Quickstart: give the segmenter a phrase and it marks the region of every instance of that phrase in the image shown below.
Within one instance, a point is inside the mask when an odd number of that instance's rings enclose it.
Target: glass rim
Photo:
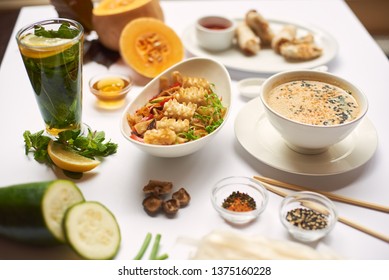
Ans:
[[[52,19],[48,19],[34,22],[26,25],[19,29],[19,30],[16,34],[16,39],[18,44],[27,47],[31,47],[27,45],[23,43],[22,43],[20,39],[22,34],[26,33],[29,30],[33,30],[35,25],[56,24],[60,24],[64,22],[70,23],[73,26],[77,28],[80,32],[73,38],[69,39],[71,43],[72,42],[80,40],[83,37],[84,33],[84,29],[82,25],[82,24],[77,21],[71,19],[63,18],[50,18]],[[54,47],[52,46],[34,46],[34,48],[39,49],[48,49]],[[63,45],[69,44],[69,41],[56,45],[56,47]]]

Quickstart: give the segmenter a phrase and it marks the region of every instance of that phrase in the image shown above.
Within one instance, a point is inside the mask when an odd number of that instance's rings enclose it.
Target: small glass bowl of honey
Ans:
[[[125,102],[125,97],[132,87],[133,83],[130,77],[121,74],[111,73],[107,73],[101,74],[95,76],[90,79],[89,84],[90,91],[97,97],[97,106],[101,108],[108,109],[114,109],[119,108],[123,106]]]

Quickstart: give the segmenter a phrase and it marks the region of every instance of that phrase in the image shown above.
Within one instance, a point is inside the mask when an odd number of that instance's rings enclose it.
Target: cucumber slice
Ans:
[[[65,242],[65,238],[62,226],[62,222],[67,208],[78,202],[84,201],[84,197],[79,189],[72,181],[64,180],[55,180],[53,181],[29,183],[16,185],[0,188],[0,235],[16,240],[39,245],[51,245]]]
[[[121,240],[121,236],[119,226],[113,214],[104,206],[101,203],[92,201],[79,203],[69,208],[65,215],[64,222],[64,227],[65,235],[69,245],[82,257],[86,259],[102,260],[106,260],[114,258],[118,252]]]
[[[50,231],[59,241],[64,242],[66,241],[64,232],[62,227],[65,214],[68,208],[72,206],[77,203],[85,201],[83,195],[77,186],[73,182],[65,180],[58,180],[49,187],[44,196],[42,200],[42,208],[45,221],[47,227]]]

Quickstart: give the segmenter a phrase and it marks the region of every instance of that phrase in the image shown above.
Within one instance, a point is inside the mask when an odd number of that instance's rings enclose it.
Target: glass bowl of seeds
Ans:
[[[280,208],[280,218],[282,223],[292,236],[299,241],[308,242],[312,242],[324,237],[332,230],[336,223],[338,216],[335,206],[331,200],[320,194],[313,192],[303,191],[290,194],[283,199]]]
[[[213,188],[211,194],[211,198],[212,204],[221,217],[231,224],[246,224],[256,219],[264,210],[268,202],[268,193],[264,186],[259,182],[249,177],[235,176],[224,178],[218,181]]]

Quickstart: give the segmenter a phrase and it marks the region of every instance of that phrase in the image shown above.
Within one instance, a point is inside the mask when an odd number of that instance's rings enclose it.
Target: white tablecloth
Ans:
[[[303,176],[280,171],[257,160],[244,150],[234,135],[234,121],[237,114],[248,101],[239,95],[234,83],[232,113],[220,134],[206,147],[195,154],[181,158],[169,159],[158,158],[145,154],[126,141],[120,132],[119,125],[121,111],[104,111],[95,107],[95,98],[88,90],[87,82],[92,75],[105,71],[105,67],[92,63],[84,66],[84,84],[83,119],[93,129],[105,131],[108,138],[119,145],[118,153],[108,158],[95,170],[76,182],[88,200],[97,200],[106,205],[117,217],[122,233],[122,243],[117,259],[128,259],[134,256],[147,232],[162,234],[161,251],[169,253],[171,259],[188,259],[193,248],[178,241],[179,237],[199,239],[214,229],[225,229],[238,230],[246,234],[256,234],[283,240],[292,240],[279,221],[278,210],[281,198],[271,193],[268,207],[258,220],[244,227],[236,228],[223,221],[213,209],[210,200],[210,191],[215,181],[230,175],[252,176],[257,174],[389,206],[389,171],[389,135],[386,115],[389,102],[389,63],[383,53],[348,7],[343,1],[171,1],[161,2],[167,23],[181,35],[184,29],[202,15],[219,14],[235,18],[241,17],[249,9],[256,9],[264,15],[311,24],[328,32],[338,41],[339,49],[336,58],[328,64],[330,72],[340,75],[353,82],[365,92],[370,102],[368,116],[378,132],[379,145],[374,157],[361,167],[343,174],[328,176]],[[0,170],[0,186],[20,183],[65,178],[62,173],[55,173],[49,168],[36,162],[24,154],[23,131],[29,130],[34,132],[43,129],[43,124],[14,37],[17,30],[24,25],[39,20],[57,16],[55,10],[50,6],[22,8],[1,67],[0,77],[1,91],[0,113],[1,135],[0,140],[2,164]],[[312,245],[319,250],[329,248],[345,259],[389,259],[389,245],[339,222],[329,236]],[[193,197],[190,206],[181,210],[175,218],[170,219],[162,215],[151,218],[143,210],[141,204],[143,197],[142,188],[150,179],[155,179],[172,181],[176,187],[184,186]],[[65,246],[54,248],[34,248],[0,239],[0,259],[57,259],[78,258],[75,254]],[[340,215],[351,219],[380,232],[389,234],[389,215],[336,202]],[[119,61],[111,70],[131,73],[123,62]],[[141,88],[139,83],[128,97],[129,103]],[[233,79],[241,78],[241,74],[230,71]]]

